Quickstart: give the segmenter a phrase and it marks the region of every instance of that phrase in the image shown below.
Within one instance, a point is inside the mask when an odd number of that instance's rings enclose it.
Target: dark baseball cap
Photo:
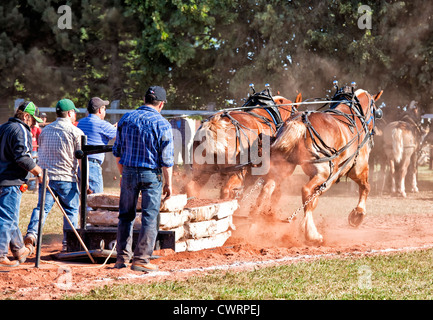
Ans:
[[[149,95],[153,95],[157,101],[166,101],[166,93],[165,89],[159,86],[150,86],[145,95],[147,96]]]
[[[59,100],[56,105],[56,111],[66,111],[73,110],[78,113],[79,111],[75,106],[73,102],[69,99],[61,99],[63,100]]]
[[[107,100],[102,100],[102,99],[98,97],[94,97],[89,100],[87,108],[90,113],[95,113],[100,107],[109,105],[109,101]]]

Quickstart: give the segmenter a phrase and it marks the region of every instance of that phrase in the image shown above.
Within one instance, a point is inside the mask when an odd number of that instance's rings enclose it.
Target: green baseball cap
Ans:
[[[66,111],[73,110],[78,113],[79,111],[75,106],[73,102],[69,99],[61,99],[63,100],[59,100],[56,105],[56,111]]]
[[[33,116],[33,117],[37,122],[42,123],[43,121],[42,119],[36,116],[36,114],[39,115],[39,113],[38,109],[34,103],[30,101],[30,102],[22,104],[18,107],[18,109],[24,112],[28,113]]]

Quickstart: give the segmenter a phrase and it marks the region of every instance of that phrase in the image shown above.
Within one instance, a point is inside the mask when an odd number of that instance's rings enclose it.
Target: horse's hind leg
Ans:
[[[411,192],[418,193],[419,191],[418,187],[417,186],[417,179],[418,167],[417,169],[418,163],[418,157],[416,152],[415,151],[412,155],[409,167],[408,173],[410,177],[411,187]]]
[[[283,163],[273,164],[267,176],[263,178],[264,180],[264,184],[262,189],[257,199],[256,206],[254,209],[254,211],[259,213],[268,215],[269,213],[273,213],[273,205],[277,203],[281,196],[281,180],[285,179],[291,176],[296,168],[296,164],[285,162]]]
[[[405,184],[405,179],[408,172],[408,168],[410,163],[410,159],[411,158],[407,157],[400,162],[398,170],[396,171],[397,183],[397,194],[403,197],[406,197]]]

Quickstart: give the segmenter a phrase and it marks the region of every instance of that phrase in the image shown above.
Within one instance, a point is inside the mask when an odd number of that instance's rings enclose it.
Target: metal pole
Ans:
[[[37,246],[36,257],[35,268],[39,268],[42,239],[42,229],[44,213],[45,200],[46,196],[47,182],[47,169],[43,169],[43,176],[42,189],[38,191],[43,193],[41,194],[40,209],[38,227]]]
[[[81,219],[80,223],[81,227],[81,231],[86,230],[87,210],[87,187],[88,165],[87,154],[83,152],[83,156],[81,159],[81,165],[80,169],[81,173],[81,177],[80,185],[81,183],[80,194],[81,199],[80,204],[80,209],[81,213],[80,217]],[[81,149],[85,149],[82,147],[87,145],[87,136],[82,134],[81,139]]]

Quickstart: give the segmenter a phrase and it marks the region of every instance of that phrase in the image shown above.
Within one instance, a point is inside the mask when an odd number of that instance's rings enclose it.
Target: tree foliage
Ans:
[[[0,100],[9,103],[16,98],[32,99],[40,106],[52,106],[59,98],[69,97],[82,107],[91,96],[121,100],[122,107],[137,107],[145,90],[150,84],[158,84],[167,88],[169,96],[168,108],[193,109],[203,108],[211,102],[223,108],[231,98],[238,102],[246,95],[249,83],[255,83],[258,89],[270,82],[273,91],[293,99],[298,91],[305,97],[326,97],[334,79],[343,84],[356,81],[359,86],[373,92],[384,90],[383,101],[390,105],[406,105],[413,99],[421,102],[425,112],[432,112],[433,88],[432,83],[433,37],[431,4],[419,1],[339,1],[213,0],[67,0],[11,0],[0,4]],[[70,5],[72,14],[72,29],[59,29],[57,23],[61,14],[56,11],[63,4]],[[371,7],[371,29],[359,29],[358,22],[363,13],[357,10],[362,4]]]

